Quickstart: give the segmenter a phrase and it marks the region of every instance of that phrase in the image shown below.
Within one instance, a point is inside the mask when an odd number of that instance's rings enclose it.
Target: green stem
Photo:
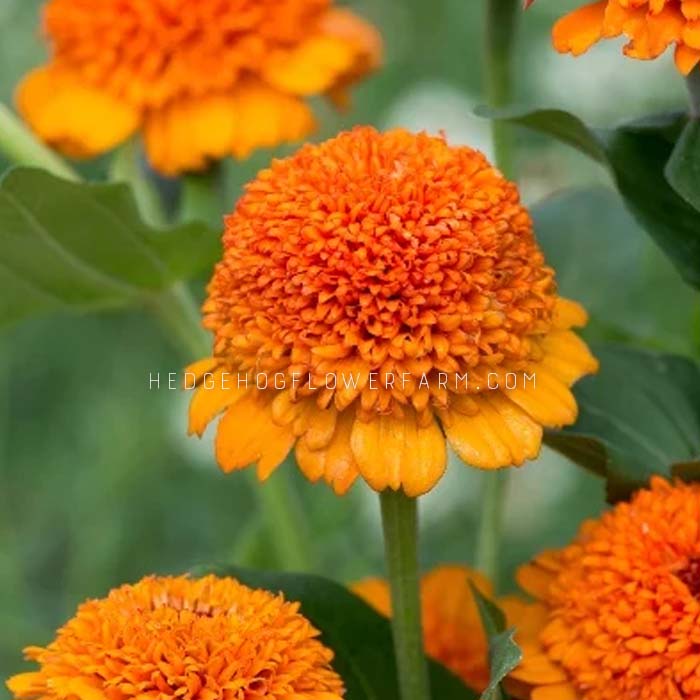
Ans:
[[[39,141],[33,134],[7,106],[0,104],[0,152],[4,153],[12,162],[21,165],[39,167],[57,176],[73,181],[80,181],[80,175],[74,170],[57,154]]]
[[[392,598],[392,626],[401,700],[429,700],[430,694],[426,659],[423,646],[419,583],[417,501],[401,492],[386,490],[380,496],[386,558]]]
[[[131,185],[139,210],[146,223],[156,227],[164,227],[167,223],[167,218],[164,213],[162,203],[158,193],[143,167],[140,156],[140,149],[136,140],[132,139],[121,146],[115,153],[109,169],[109,179],[114,182],[124,182]]]
[[[509,478],[509,469],[496,470],[484,473],[482,497],[482,509],[477,536],[475,564],[477,569],[486,575],[493,583],[497,587],[499,572],[500,547],[503,528],[504,502],[507,490]]]
[[[484,62],[486,89],[489,106],[493,108],[501,108],[508,105],[512,97],[514,50],[519,15],[521,11],[521,0],[487,0],[486,41]],[[507,177],[512,179],[516,177],[514,158],[514,143],[512,127],[503,121],[492,120],[492,132],[496,164]]]
[[[690,99],[690,113],[692,118],[696,119],[700,119],[700,64],[687,76],[687,83]]]
[[[179,219],[184,222],[196,220],[202,221],[217,229],[221,228],[224,208],[223,198],[225,193],[223,168],[219,162],[208,169],[205,173],[193,173],[185,175],[182,182],[182,190]]]
[[[289,469],[293,460],[288,460],[263,484],[257,486],[257,491],[263,511],[274,525],[271,529],[272,543],[278,564],[283,570],[297,572],[311,571],[314,567],[314,558],[310,550],[311,536],[307,529],[307,522],[297,493],[290,477]]]
[[[507,106],[512,98],[514,51],[519,15],[521,11],[521,0],[487,0],[486,40],[484,61],[487,95],[490,107],[499,108]],[[489,576],[496,586],[498,575],[498,564],[503,524],[503,499],[507,487],[508,471],[499,472],[488,471],[483,474],[483,494],[475,557],[477,568]],[[511,126],[499,120],[492,120],[492,131],[496,164],[506,177],[514,179],[516,175],[513,132]]]

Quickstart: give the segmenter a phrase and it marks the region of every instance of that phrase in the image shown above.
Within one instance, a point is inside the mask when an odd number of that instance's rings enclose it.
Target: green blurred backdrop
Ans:
[[[229,561],[264,567],[276,567],[275,543],[268,540],[255,509],[250,480],[243,475],[223,476],[213,462],[210,436],[201,442],[185,438],[186,398],[179,392],[149,390],[149,373],[178,371],[189,359],[176,350],[149,316],[137,313],[78,318],[69,316],[40,319],[0,331],[0,679],[22,668],[21,647],[46,642],[81,600],[151,572],[181,572],[200,562]],[[340,115],[320,104],[325,135],[360,122],[446,132],[451,141],[490,150],[488,124],[471,113],[483,101],[481,71],[484,3],[480,0],[365,0],[351,4],[380,27],[386,40],[386,68],[356,90],[354,109]],[[593,318],[586,334],[590,340],[611,339],[698,355],[698,303],[622,209],[614,192],[598,188],[594,194],[598,207],[583,207],[567,195],[557,195],[559,215],[539,218],[549,229],[542,238],[551,262],[558,268],[562,292],[587,304]],[[517,60],[517,100],[522,103],[567,107],[599,125],[683,104],[683,85],[667,59],[647,64],[622,60],[619,43],[602,46],[579,60],[553,54],[548,31],[555,15],[577,4],[572,0],[541,0],[527,14]],[[514,474],[507,504],[503,588],[510,588],[513,568],[541,548],[565,543],[583,518],[600,511],[604,504],[602,484],[546,450],[539,461]],[[319,572],[346,581],[383,571],[377,499],[359,482],[348,497],[338,500],[323,486],[310,486],[287,464],[308,522],[307,533]],[[426,567],[444,561],[470,561],[480,488],[479,475],[455,463],[438,488],[423,501],[423,559]],[[518,137],[524,198],[531,204],[570,186],[607,188],[607,175],[570,150],[524,133]],[[0,98],[9,102],[17,79],[44,54],[38,28],[40,0],[0,0]],[[243,164],[226,164],[231,206],[242,184],[271,158],[268,151]],[[101,177],[104,161],[88,167],[93,176]]]

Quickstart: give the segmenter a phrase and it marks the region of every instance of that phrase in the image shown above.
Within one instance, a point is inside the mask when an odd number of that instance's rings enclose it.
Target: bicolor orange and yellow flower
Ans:
[[[596,360],[571,328],[586,324],[586,312],[577,304],[557,296],[553,270],[547,266],[533,234],[531,217],[520,202],[517,189],[472,148],[451,148],[444,139],[397,129],[383,134],[367,127],[353,130],[323,144],[306,146],[291,158],[277,161],[250,184],[226,224],[223,258],[215,270],[204,309],[206,327],[214,333],[214,355],[190,368],[199,384],[190,406],[190,432],[202,435],[209,422],[223,413],[215,439],[218,464],[228,473],[257,462],[260,479],[267,479],[295,445],[297,462],[309,480],[325,479],[341,495],[361,475],[374,490],[402,489],[411,497],[430,491],[445,471],[447,441],[467,464],[486,469],[522,464],[538,455],[544,426],[557,427],[574,423],[578,406],[569,388],[578,378],[597,369]],[[254,377],[263,372],[270,386],[261,389]],[[224,374],[232,380],[224,389]]]
[[[152,577],[114,590],[104,599],[86,601],[47,647],[28,647],[25,656],[38,664],[39,669],[11,677],[6,685],[17,700],[121,700],[127,698],[165,698],[189,700],[212,700],[216,698],[247,698],[339,700],[344,696],[344,683],[331,667],[333,652],[318,640],[319,633],[299,612],[299,605],[265,591],[251,589],[230,578],[207,577],[196,579],[185,577]]]
[[[541,624],[522,635],[524,662],[512,674],[523,692],[519,697],[535,700],[700,700],[700,485],[673,484],[656,477],[649,488],[638,492],[629,503],[620,504],[597,520],[586,523],[573,543],[564,549],[544,553],[518,574],[522,587],[538,600]]]
[[[314,129],[314,118],[304,98],[322,93],[343,101],[346,87],[378,65],[382,42],[373,27],[345,9],[334,7],[331,0],[137,0],[49,0],[44,9],[44,28],[51,47],[50,63],[30,73],[17,88],[17,104],[22,115],[42,139],[72,157],[91,157],[109,150],[142,129],[149,159],[156,169],[168,175],[205,168],[211,160],[231,156],[244,159],[255,149],[301,139]]]
[[[700,63],[700,0],[599,0],[580,7],[558,21],[553,30],[553,40],[556,49],[563,53],[582,54],[601,39],[617,37],[623,35],[630,39],[623,49],[626,56],[637,59],[654,59],[666,51],[669,46],[675,46],[675,59],[678,69],[686,76]]]

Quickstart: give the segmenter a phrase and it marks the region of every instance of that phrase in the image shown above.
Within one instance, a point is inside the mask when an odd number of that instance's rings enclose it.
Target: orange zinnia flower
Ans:
[[[190,431],[201,435],[210,421],[224,410],[215,445],[219,465],[228,472],[257,462],[260,479],[266,479],[296,443],[296,458],[304,474],[313,481],[323,478],[342,494],[360,474],[377,491],[402,488],[409,497],[425,493],[439,481],[446,464],[445,436],[464,462],[487,469],[521,464],[539,453],[543,427],[574,423],[578,407],[568,386],[597,366],[584,343],[569,328],[587,321],[582,307],[557,297],[552,273],[535,241],[530,217],[519,201],[517,188],[471,148],[451,148],[443,139],[397,130],[382,134],[371,128],[358,128],[320,145],[304,147],[293,157],[275,162],[251,184],[226,223],[223,259],[216,268],[205,307],[205,326],[215,333],[214,355],[190,369],[199,385],[190,407]]]
[[[141,127],[145,134],[146,149],[153,166],[166,175],[205,168],[209,161],[231,155],[244,159],[255,149],[301,139],[314,128],[313,116],[302,98],[325,93],[342,100],[344,87],[378,65],[382,42],[373,28],[346,10],[334,8],[330,0],[102,0],[49,0],[45,8],[45,29],[52,46],[51,63],[30,73],[18,88],[17,101],[20,112],[40,137],[72,157],[91,157],[113,148]]]
[[[421,583],[421,595],[422,617],[426,653],[462,679],[468,686],[481,692],[488,686],[490,675],[488,645],[483,626],[470,584],[474,585],[486,598],[493,598],[493,589],[491,583],[479,573],[462,566],[453,565],[438,567],[423,577]],[[540,621],[539,610],[533,605],[513,597],[505,597],[495,601],[505,614],[509,625],[518,622],[518,634],[532,634],[534,620]],[[391,597],[388,583],[382,579],[368,579],[352,585],[352,591],[386,617],[391,617]],[[509,687],[518,688],[518,684],[509,682]]]
[[[648,490],[639,491],[630,503],[621,503],[598,520],[585,523],[573,544],[561,550],[544,554],[520,572],[520,585],[537,598],[543,614],[541,624],[523,639],[524,661],[513,674],[526,691],[521,697],[539,700],[700,700],[700,662],[698,631],[700,627],[700,485],[671,484],[657,477]]]
[[[344,694],[343,682],[330,666],[334,654],[317,639],[319,633],[299,612],[299,606],[265,591],[249,589],[232,579],[209,576],[200,579],[152,577],[114,590],[105,599],[88,601],[80,606],[75,617],[59,630],[56,639],[45,648],[28,647],[25,656],[39,664],[39,670],[14,676],[7,685],[16,698],[51,700],[119,700],[125,698],[166,698],[190,700],[264,697],[279,700],[302,697],[311,700],[340,700]]]
[[[575,10],[558,21],[553,30],[554,47],[560,52],[580,55],[601,39],[624,35],[630,39],[623,50],[626,56],[637,59],[654,59],[663,53],[671,44],[675,44],[675,58],[678,69],[685,75],[689,74],[700,61],[700,0],[599,0]]]

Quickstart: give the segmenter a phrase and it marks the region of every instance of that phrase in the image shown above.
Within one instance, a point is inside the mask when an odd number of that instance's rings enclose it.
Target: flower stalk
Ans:
[[[488,0],[486,25],[485,74],[488,101],[491,108],[500,108],[509,105],[512,95],[514,50],[521,4],[520,0]],[[498,565],[500,545],[503,527],[503,503],[509,475],[507,471],[486,471],[483,476],[483,488],[482,509],[477,536],[476,553],[476,567],[489,577],[496,584],[498,576]],[[513,179],[516,175],[513,134],[511,126],[501,120],[493,120],[491,125],[496,165],[506,177]]]
[[[386,559],[391,590],[392,608],[392,627],[399,682],[402,700],[429,700],[430,694],[426,659],[423,644],[420,595],[419,588],[417,500],[406,496],[403,491],[385,490],[380,496]]]
[[[11,162],[22,165],[39,167],[56,176],[73,181],[80,181],[80,175],[74,170],[59,156],[46,146],[39,142],[32,133],[6,105],[0,103],[0,152],[4,153]]]
[[[700,119],[700,64],[687,76],[687,84],[690,100],[690,114],[692,119]]]
[[[501,108],[509,105],[512,95],[513,73],[513,54],[518,23],[518,17],[521,10],[521,0],[488,0],[485,37],[485,80],[488,103],[491,108]],[[515,177],[515,167],[513,149],[513,135],[511,126],[501,120],[492,120],[492,133],[496,166],[510,179]]]

